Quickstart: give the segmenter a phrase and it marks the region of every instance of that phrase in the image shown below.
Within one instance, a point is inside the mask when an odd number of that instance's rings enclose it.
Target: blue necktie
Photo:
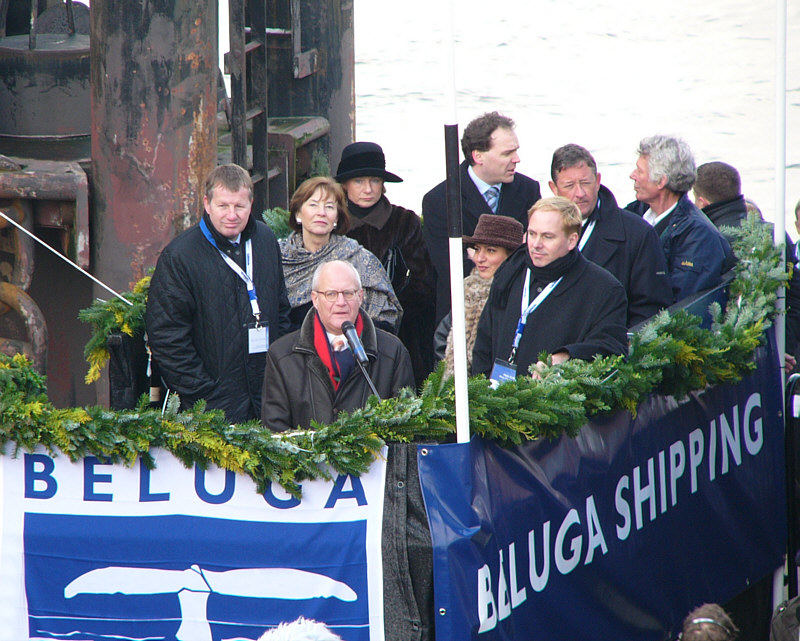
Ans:
[[[491,186],[484,192],[484,197],[488,205],[494,214],[496,213],[499,200],[500,193],[500,189],[496,186]]]

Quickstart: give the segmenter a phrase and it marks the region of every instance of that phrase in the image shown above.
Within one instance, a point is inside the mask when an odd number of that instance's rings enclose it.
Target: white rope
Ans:
[[[106,285],[62,254],[51,247],[46,243],[33,234],[6,215],[1,209],[0,216],[6,220],[19,230],[23,232],[55,255],[102,287],[121,300],[131,306],[134,304],[125,298],[114,290]]]

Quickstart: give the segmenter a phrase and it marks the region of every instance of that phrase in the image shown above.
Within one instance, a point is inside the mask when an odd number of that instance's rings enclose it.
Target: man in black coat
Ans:
[[[589,151],[577,144],[569,144],[556,149],[552,159],[550,188],[555,195],[567,198],[576,204],[580,210],[583,221],[579,243],[580,252],[588,259],[606,269],[619,280],[625,289],[628,300],[627,326],[631,327],[651,317],[674,302],[665,257],[656,231],[640,217],[619,207],[613,193],[601,184],[601,176],[597,171],[597,164]]]
[[[741,191],[741,178],[737,169],[727,163],[716,161],[700,165],[697,169],[697,176],[693,189],[695,203],[718,228],[731,227],[739,227],[748,215],[748,205]],[[786,232],[784,251],[786,267],[792,266],[792,274],[786,292],[786,345],[785,364],[787,373],[791,373],[796,364],[796,356],[800,355],[800,272],[797,268],[797,259],[794,245]]]
[[[146,326],[150,348],[160,371],[169,388],[180,395],[182,409],[190,407],[198,400],[206,399],[208,409],[223,409],[229,422],[240,422],[259,418],[265,357],[270,342],[289,330],[289,306],[276,238],[266,224],[251,218],[252,180],[246,171],[236,165],[222,165],[213,170],[207,179],[204,200],[205,212],[199,224],[182,233],[170,242],[160,256],[150,284],[146,314]]]
[[[697,207],[719,228],[724,226],[739,227],[748,215],[746,202],[741,190],[741,178],[737,169],[726,163],[717,161],[708,163],[698,166],[696,179],[693,188],[694,201]]]
[[[327,424],[334,421],[339,412],[363,407],[372,392],[342,334],[342,323],[348,320],[354,324],[368,361],[365,367],[382,399],[394,396],[404,387],[414,388],[414,378],[409,354],[396,336],[375,327],[369,317],[358,310],[363,299],[359,273],[345,261],[330,261],[319,266],[312,277],[312,307],[300,329],[285,336],[272,345],[267,356],[262,405],[262,421],[269,430],[309,429],[312,420]],[[383,586],[385,639],[391,641],[434,638],[432,547],[419,483],[416,443],[388,443],[381,550],[383,559]]]
[[[530,365],[543,366],[538,357],[541,352],[550,353],[554,365],[572,358],[590,360],[599,355],[625,354],[627,350],[626,312],[627,300],[623,287],[609,272],[584,258],[577,247],[582,218],[577,206],[565,198],[556,197],[541,200],[531,208],[526,243],[506,260],[496,273],[480,320],[473,354],[472,373],[486,375],[498,382],[508,377],[529,375]]]
[[[397,337],[375,327],[367,315],[360,312],[363,295],[359,274],[351,264],[343,261],[330,261],[319,265],[312,278],[312,308],[306,316],[300,329],[287,335],[273,344],[268,352],[263,384],[261,418],[265,426],[272,431],[284,431],[297,428],[309,429],[312,420],[325,424],[333,422],[340,411],[351,411],[364,406],[372,391],[355,360],[341,325],[347,321],[353,323],[363,345],[367,362],[365,367],[381,398],[393,397],[404,387],[414,388],[414,377],[408,352]]]
[[[518,153],[519,145],[514,129],[514,121],[496,112],[481,115],[468,124],[464,131],[461,142],[465,160],[460,167],[460,181],[463,236],[472,236],[481,214],[485,213],[511,216],[526,225],[528,209],[541,198],[540,183],[515,171],[520,159]],[[424,196],[422,203],[423,233],[437,278],[436,303],[436,324],[444,317],[451,308],[450,291],[449,248],[446,201],[446,182],[441,182]],[[463,276],[468,275],[472,267],[465,250],[463,256]]]

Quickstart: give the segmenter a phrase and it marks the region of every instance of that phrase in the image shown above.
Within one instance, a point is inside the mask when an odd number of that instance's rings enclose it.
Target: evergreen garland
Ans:
[[[262,220],[271,228],[277,239],[282,239],[287,237],[291,234],[292,230],[289,225],[289,212],[283,208],[277,207],[272,209],[266,209],[262,214]]]
[[[386,441],[409,442],[416,439],[442,440],[454,434],[455,411],[453,378],[444,376],[443,363],[428,378],[419,397],[408,391],[380,402],[373,396],[364,408],[342,415],[331,425],[314,424],[312,430],[273,435],[256,422],[228,425],[221,411],[207,411],[200,401],[190,411],[178,412],[175,399],[164,414],[148,407],[144,397],[136,410],[114,411],[98,407],[57,409],[47,400],[45,379],[33,370],[25,356],[0,356],[0,446],[4,453],[11,442],[14,454],[41,446],[54,455],[62,453],[74,461],[90,455],[132,466],[138,457],[152,468],[151,448],[166,448],[187,466],[212,464],[251,476],[261,493],[270,482],[278,482],[298,497],[303,479],[330,478],[331,472],[362,475]],[[658,314],[633,336],[628,357],[607,357],[588,362],[573,360],[545,368],[539,381],[524,376],[492,390],[483,376],[468,381],[471,432],[508,446],[532,439],[575,435],[591,416],[623,410],[635,414],[638,404],[652,391],[681,397],[710,385],[736,382],[755,368],[752,356],[773,316],[778,288],[789,279],[779,267],[779,249],[773,246],[769,227],[752,218],[740,228],[728,230],[739,260],[725,311],[713,304],[711,330],[700,329],[698,318],[683,311]],[[85,351],[93,377],[108,357],[102,355],[108,333],[122,331],[131,336],[142,334],[148,277],[126,295],[132,307],[117,300],[96,303],[80,316],[94,326],[94,334]]]
[[[121,294],[130,304],[125,303],[116,297],[108,301],[97,299],[90,307],[79,311],[79,319],[92,325],[93,332],[84,350],[85,357],[90,366],[84,381],[89,384],[99,379],[101,370],[105,367],[110,357],[107,346],[107,337],[113,333],[124,333],[131,337],[141,337],[144,332],[144,317],[150,281],[149,275],[136,283],[132,291]]]

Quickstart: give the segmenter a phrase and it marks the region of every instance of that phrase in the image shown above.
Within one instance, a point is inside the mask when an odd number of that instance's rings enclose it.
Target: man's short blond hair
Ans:
[[[555,197],[543,198],[536,202],[528,211],[528,219],[529,221],[534,212],[542,210],[553,211],[561,215],[562,219],[563,228],[566,234],[579,233],[582,226],[583,219],[580,210],[577,205],[567,198],[556,196]]]
[[[253,201],[253,183],[250,174],[243,168],[235,164],[231,163],[217,166],[211,171],[206,180],[205,187],[205,196],[210,202],[213,198],[213,190],[218,187],[234,193],[243,188],[248,189],[250,200]]]

